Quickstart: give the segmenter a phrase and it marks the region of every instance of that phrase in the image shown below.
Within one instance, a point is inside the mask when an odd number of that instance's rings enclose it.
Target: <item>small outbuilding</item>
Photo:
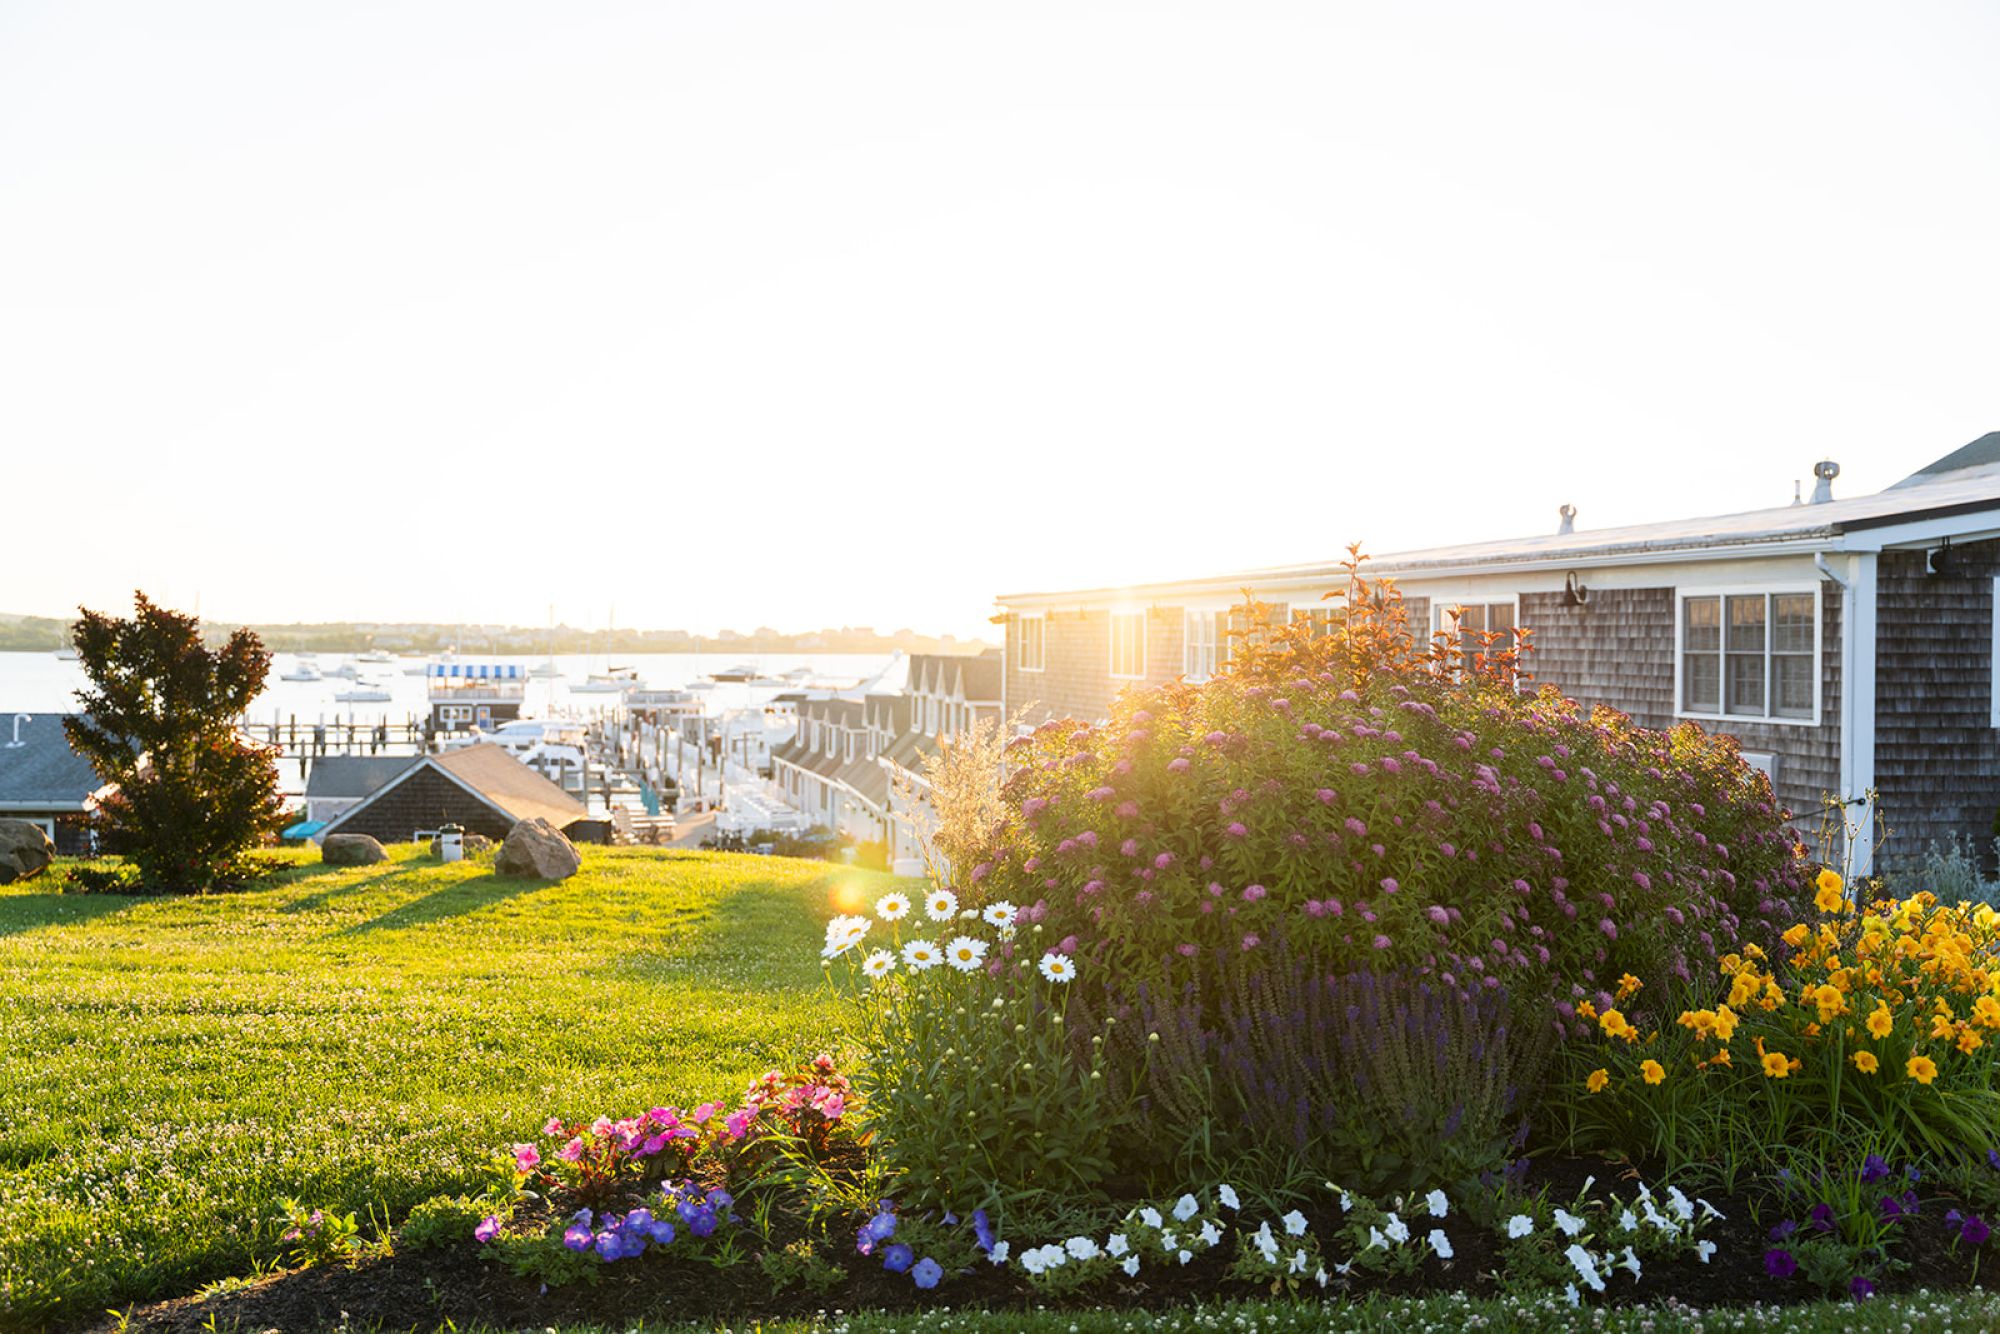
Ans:
[[[326,825],[322,837],[340,833],[367,834],[384,843],[424,840],[448,823],[501,842],[517,821],[539,817],[579,841],[601,841],[600,823],[591,821],[583,803],[496,744],[479,744],[406,761],[404,768]]]
[[[111,791],[88,760],[71,748],[63,724],[65,715],[17,713],[0,713],[0,817],[24,820],[43,829],[55,843],[58,855],[87,855],[94,850],[90,818],[99,799]]]
[[[329,824],[377,791],[418,761],[414,756],[331,755],[312,760],[308,773],[304,797],[307,822]]]

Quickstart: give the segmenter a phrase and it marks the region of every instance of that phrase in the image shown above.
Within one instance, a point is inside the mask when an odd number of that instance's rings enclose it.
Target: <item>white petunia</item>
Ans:
[[[1158,1241],[1164,1251],[1172,1251],[1178,1244],[1177,1234],[1172,1230],[1162,1230],[1159,1235]]]
[[[1432,1189],[1426,1197],[1426,1204],[1432,1217],[1443,1218],[1447,1216],[1448,1208],[1448,1201],[1444,1192],[1440,1189]]]
[[[987,942],[966,936],[959,936],[948,942],[945,948],[946,961],[955,969],[962,972],[972,972],[983,963],[988,947]]]
[[[1580,1306],[1580,1294],[1574,1283],[1568,1283],[1565,1287],[1564,1296],[1566,1303],[1572,1307]]]
[[[1585,1225],[1585,1220],[1559,1207],[1554,1210],[1554,1224],[1567,1236],[1573,1238],[1578,1235]]]
[[[892,922],[899,921],[909,914],[911,902],[907,896],[899,892],[891,892],[878,900],[876,904],[877,913],[883,921]]]
[[[1353,1198],[1347,1191],[1341,1189],[1339,1201],[1340,1207],[1343,1213],[1349,1212],[1352,1208]]]
[[[1369,1238],[1368,1245],[1363,1249],[1381,1248],[1386,1249],[1387,1243],[1380,1229],[1371,1226],[1369,1230]]]
[[[1318,1269],[1314,1275],[1315,1280],[1319,1286],[1323,1288],[1327,1286],[1331,1278],[1326,1270],[1323,1266]]]
[[[905,964],[915,971],[924,971],[934,967],[942,961],[942,953],[937,943],[927,940],[912,940],[903,947],[902,955]]]
[[[1447,1236],[1441,1228],[1432,1228],[1429,1233],[1427,1240],[1433,1252],[1441,1259],[1449,1259],[1453,1257],[1453,1249]]]
[[[1191,1261],[1193,1255],[1189,1250],[1183,1249],[1178,1252],[1178,1260],[1180,1264],[1185,1265]]]
[[[1534,1229],[1534,1221],[1531,1216],[1524,1214],[1516,1214],[1509,1219],[1507,1225],[1507,1236],[1511,1239],[1517,1239],[1530,1235]]]
[[[1056,952],[1049,952],[1042,957],[1038,966],[1043,978],[1054,983],[1067,983],[1075,976],[1075,967],[1073,961],[1066,955]]]
[[[1139,1210],[1139,1218],[1149,1226],[1156,1229],[1163,1226],[1163,1218],[1157,1209],[1147,1206]]]
[[[1102,1253],[1101,1249],[1093,1239],[1082,1236],[1076,1236],[1067,1240],[1064,1245],[1069,1255],[1079,1261],[1086,1261],[1096,1258]]]
[[[1233,1187],[1227,1184],[1217,1186],[1216,1196],[1220,1204],[1232,1210],[1238,1210],[1240,1206],[1239,1197]]]
[[[1629,1245],[1624,1248],[1623,1256],[1617,1266],[1628,1270],[1636,1280],[1641,1277],[1641,1263],[1633,1248]]]
[[[982,913],[983,920],[990,925],[1003,929],[1013,925],[1018,911],[1014,904],[1005,900],[1001,900],[987,906]]]
[[[1224,1235],[1212,1220],[1204,1220],[1199,1236],[1200,1240],[1207,1246],[1211,1248],[1218,1244]]]
[[[1694,1249],[1701,1263],[1707,1264],[1718,1248],[1716,1243],[1710,1240],[1702,1239],[1697,1242]]]
[[[1637,1231],[1638,1219],[1631,1209],[1627,1207],[1621,1211],[1618,1221],[1619,1228],[1623,1231]]]
[[[1309,1262],[1306,1251],[1302,1248],[1295,1250],[1291,1258],[1287,1263],[1287,1272],[1295,1274],[1304,1272]]]
[[[1105,1247],[1107,1254],[1114,1258],[1125,1255],[1129,1248],[1129,1243],[1125,1234],[1121,1232],[1112,1234],[1108,1239]]]
[[[863,973],[872,979],[878,980],[892,971],[895,965],[895,957],[887,950],[876,950],[867,957],[862,966]]]
[[[1703,1220],[1709,1219],[1726,1220],[1725,1216],[1705,1199],[1697,1199],[1696,1203],[1702,1211]]]
[[[926,913],[932,921],[948,921],[958,912],[958,901],[956,895],[948,889],[939,889],[931,892],[926,899]]]
[[[1602,1292],[1606,1289],[1603,1278],[1599,1275],[1594,1258],[1580,1245],[1572,1243],[1564,1253],[1565,1257],[1576,1271],[1581,1280],[1594,1291]]]
[[[1407,1223],[1400,1219],[1396,1213],[1392,1212],[1386,1216],[1388,1220],[1384,1230],[1389,1239],[1399,1245],[1409,1240],[1411,1234]]]
[[[1692,1221],[1695,1211],[1693,1203],[1676,1187],[1670,1187],[1668,1191],[1669,1204],[1675,1216],[1682,1222]]]
[[[1172,1216],[1178,1221],[1185,1222],[1199,1211],[1199,1206],[1195,1198],[1190,1194],[1184,1194],[1175,1203],[1172,1209]]]
[[[1039,1248],[1032,1248],[1022,1254],[1021,1261],[1022,1268],[1029,1274],[1039,1276],[1048,1268],[1044,1262]]]
[[[1136,1275],[1140,1267],[1140,1260],[1138,1254],[1131,1254],[1123,1261],[1121,1267],[1128,1276]]]
[[[1295,1209],[1284,1215],[1280,1220],[1289,1236],[1303,1236],[1308,1229],[1308,1219],[1299,1211]]]
[[[1010,1249],[1010,1242],[1003,1239],[994,1243],[988,1252],[989,1261],[996,1265],[1002,1265],[1006,1262]]]

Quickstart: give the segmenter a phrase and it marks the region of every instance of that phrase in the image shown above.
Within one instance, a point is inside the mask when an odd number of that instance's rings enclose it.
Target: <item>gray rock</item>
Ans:
[[[334,865],[369,865],[387,860],[387,852],[376,839],[369,835],[336,833],[326,837],[321,847],[323,863]]]
[[[16,819],[0,819],[0,886],[40,875],[55,857],[55,848],[47,833],[38,825]]]
[[[579,869],[581,861],[579,852],[566,836],[545,819],[537,818],[516,823],[509,832],[494,864],[495,873],[505,876],[554,880],[566,879]]]

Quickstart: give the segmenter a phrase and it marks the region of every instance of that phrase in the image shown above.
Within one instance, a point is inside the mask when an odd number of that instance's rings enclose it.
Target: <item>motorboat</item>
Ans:
[[[716,682],[745,683],[754,681],[759,676],[759,668],[753,663],[740,663],[709,674],[709,679]]]
[[[604,673],[591,673],[584,682],[570,685],[571,693],[620,693],[641,684],[636,668],[620,666],[610,666]]]
[[[395,661],[392,655],[380,650],[371,650],[357,655],[356,661],[361,663],[378,664],[389,664]]]
[[[394,695],[381,683],[363,679],[355,682],[352,686],[336,692],[333,697],[335,701],[343,703],[378,703],[391,701]]]
[[[289,682],[317,682],[325,679],[313,662],[301,660],[292,669],[280,674],[279,680]]]
[[[539,679],[557,679],[561,677],[562,670],[554,658],[550,657],[544,662],[530,669],[529,676]]]

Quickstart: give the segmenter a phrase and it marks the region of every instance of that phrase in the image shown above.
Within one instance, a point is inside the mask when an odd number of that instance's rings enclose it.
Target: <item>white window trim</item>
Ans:
[[[1047,613],[1022,613],[1017,618],[1017,625],[1023,628],[1018,640],[1016,656],[1016,668],[1023,673],[1043,673],[1046,667],[1048,620]],[[1030,622],[1037,622],[1041,626],[1039,659],[1032,667],[1024,660],[1026,644],[1025,625]]]
[[[1992,641],[1991,725],[2000,730],[2000,575],[1993,578],[1993,598],[1991,620]]]
[[[1226,648],[1223,631],[1228,612],[1201,608],[1183,608],[1183,678],[1190,683],[1201,683],[1212,679],[1215,670],[1224,664]],[[1210,629],[1208,646],[1211,669],[1207,672],[1194,672],[1190,654],[1195,642],[1190,629],[1197,618],[1205,619]]]
[[[1445,633],[1447,614],[1452,607],[1463,607],[1511,604],[1513,613],[1513,623],[1516,630],[1523,628],[1520,593],[1510,594],[1468,594],[1461,596],[1432,597],[1430,603],[1433,634]]]
[[[1825,702],[1824,661],[1824,594],[1822,581],[1781,581],[1744,585],[1677,585],[1673,592],[1674,647],[1673,668],[1674,717],[1721,724],[1803,727],[1821,727]],[[1810,593],[1814,600],[1813,631],[1813,710],[1811,718],[1696,712],[1683,709],[1684,634],[1685,630],[1684,601],[1690,597],[1719,597],[1725,601],[1729,596],[1802,594]],[[1768,663],[1770,626],[1767,621],[1765,654]],[[1770,692],[1767,678],[1766,707],[1770,708]],[[1726,613],[1722,630],[1726,641]],[[1726,673],[1722,689],[1727,690]]]
[[[1111,611],[1108,616],[1108,638],[1109,676],[1115,680],[1145,680],[1147,663],[1148,612],[1142,610]],[[1137,673],[1121,673],[1117,671],[1117,622],[1122,619],[1138,621],[1138,631],[1136,643]]]

